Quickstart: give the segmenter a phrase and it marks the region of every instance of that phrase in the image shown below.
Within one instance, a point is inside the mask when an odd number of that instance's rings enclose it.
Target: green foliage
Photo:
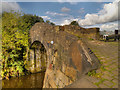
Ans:
[[[52,21],[50,24],[54,26],[55,25]]]
[[[22,17],[22,19],[26,22],[24,23],[28,23],[29,24],[28,28],[31,28],[35,23],[40,22],[44,22],[43,18],[40,17],[35,15],[28,14],[24,14]]]
[[[95,39],[89,38],[89,40],[93,40]]]
[[[20,13],[14,12],[4,12],[2,15],[2,66],[3,68],[2,73],[3,77],[7,77],[5,76],[9,74],[9,73],[13,71],[14,73],[16,70],[20,72],[19,73],[23,72],[23,65],[24,65],[23,63],[26,59],[27,54],[26,52],[28,49],[28,44],[29,46],[28,41],[29,37],[28,36],[29,28],[27,28],[29,25],[29,23],[26,23],[22,18]],[[14,68],[15,67],[17,68]]]
[[[101,71],[106,71],[105,67],[103,66],[100,67]]]
[[[88,76],[93,76],[97,73],[96,72],[95,70],[91,70],[93,71],[88,72]]]
[[[45,22],[49,24],[51,22],[49,20],[45,20],[47,21]]]
[[[47,23],[51,25],[56,25],[54,23],[49,21],[50,20],[46,20],[46,24]]]
[[[12,12],[6,12],[2,13],[2,75],[3,79],[5,76],[5,78],[10,76],[14,76],[18,74],[19,72],[19,75],[23,75],[24,74],[26,70],[25,68],[27,56],[27,52],[29,49],[29,31],[32,26],[37,22],[44,22],[42,18],[35,15],[34,16],[32,15],[26,15],[28,14],[21,15],[20,13],[11,11]]]
[[[72,25],[80,26],[79,25],[77,21],[73,21],[69,24]]]

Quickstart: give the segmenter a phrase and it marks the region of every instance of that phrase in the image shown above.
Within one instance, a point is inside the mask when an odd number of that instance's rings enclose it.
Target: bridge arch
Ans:
[[[46,71],[47,61],[47,52],[45,46],[39,41],[37,40],[33,42],[30,47],[30,51],[28,52],[30,52],[30,56],[29,60],[31,64],[30,71],[33,72],[37,72]]]
[[[44,55],[46,55],[47,56],[46,61],[46,70],[44,79],[43,88],[47,88],[52,87],[52,88],[65,87],[65,86],[70,84],[79,79],[81,75],[82,75],[93,69],[97,69],[100,65],[98,60],[94,53],[91,53],[90,49],[88,47],[78,35],[81,35],[81,31],[76,29],[75,31],[71,30],[72,27],[76,28],[75,27],[77,26],[64,26],[64,27],[61,31],[61,26],[53,26],[46,23],[37,23],[31,28],[30,33],[30,40],[31,44],[30,51],[30,58],[33,64],[34,65],[30,68],[36,71],[36,67],[35,66],[34,61],[36,61],[37,55],[35,52],[37,50],[41,50],[45,51],[43,49],[39,49],[40,45],[46,50]],[[36,45],[39,47],[34,47],[34,45]],[[85,30],[84,28],[83,30]],[[37,70],[36,72],[38,72]]]

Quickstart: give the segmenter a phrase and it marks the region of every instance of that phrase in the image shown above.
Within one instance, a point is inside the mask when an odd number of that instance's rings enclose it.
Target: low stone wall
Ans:
[[[36,41],[37,41],[41,42],[44,46],[46,50],[47,58],[47,64],[45,76],[44,81],[43,88],[62,88],[68,85],[73,83],[73,82],[77,80],[83,75],[89,71],[93,70],[98,68],[100,64],[97,58],[87,45],[86,45],[77,37],[76,36],[69,33],[65,31],[63,27],[56,26],[52,26],[48,24],[42,23],[36,23],[31,29],[30,31],[31,43],[33,43]]]
[[[83,28],[78,26],[70,25],[64,25],[66,26],[62,26],[64,30],[70,33],[80,37],[84,37],[92,39],[97,40],[101,37],[100,36],[99,28]]]

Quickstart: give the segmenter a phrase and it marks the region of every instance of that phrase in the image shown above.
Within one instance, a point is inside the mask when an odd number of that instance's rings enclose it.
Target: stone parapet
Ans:
[[[42,59],[38,59],[42,61],[39,62],[41,62],[45,61],[46,65],[46,71],[44,81],[43,88],[62,88],[70,84],[71,84],[77,80],[83,75],[89,71],[99,68],[100,63],[99,62],[97,58],[87,45],[78,37],[75,35],[74,34],[74,33],[81,34],[77,29],[82,30],[87,30],[83,28],[76,26],[54,26],[44,23],[37,23],[31,28],[30,33],[31,43],[31,47],[35,45],[35,42],[39,42],[38,46],[37,47],[38,52],[37,54],[33,52],[31,55],[35,56],[33,57],[35,58],[31,57],[32,58],[34,62],[38,62],[36,58],[36,57],[40,57],[41,54]],[[35,68],[40,66],[41,64],[42,63],[38,63],[34,65],[32,69],[36,69]],[[42,44],[42,46],[46,51],[43,53],[42,54],[43,49],[39,48]],[[73,32],[73,34],[72,34],[68,32]],[[42,58],[45,56],[46,56],[46,58]]]

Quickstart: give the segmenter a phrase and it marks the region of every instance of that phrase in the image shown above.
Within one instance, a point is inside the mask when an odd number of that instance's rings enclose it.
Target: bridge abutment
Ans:
[[[66,31],[63,30],[65,29],[58,26],[54,26],[44,23],[36,23],[31,29],[30,31],[31,45],[36,44],[33,42],[39,41],[44,47],[45,48],[40,50],[42,51],[46,50],[43,54],[39,54],[39,49],[40,45],[38,45],[38,46],[34,52],[38,51],[38,54],[33,55],[33,50],[31,53],[32,57],[31,59],[33,59],[33,56],[36,57],[45,57],[45,54],[47,58],[44,60],[44,58],[41,58],[40,61],[46,61],[46,71],[43,86],[43,88],[62,88],[70,84],[77,80],[83,75],[88,72],[94,69],[97,69],[100,65],[100,64],[97,58],[94,54],[94,53],[90,51],[90,48],[84,44],[80,38]],[[77,29],[75,26],[73,27],[76,29]],[[40,68],[38,66],[38,71]],[[35,66],[35,63],[34,65],[31,67]],[[37,66],[40,64],[36,65],[36,67]],[[39,59],[37,60],[38,62],[39,60]]]

